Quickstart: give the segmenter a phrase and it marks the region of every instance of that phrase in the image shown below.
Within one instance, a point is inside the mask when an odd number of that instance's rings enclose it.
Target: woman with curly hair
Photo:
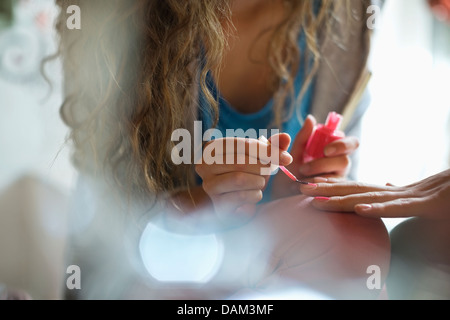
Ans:
[[[60,37],[60,51],[65,74],[65,99],[60,113],[71,130],[70,139],[74,148],[74,161],[80,173],[79,209],[74,216],[72,240],[70,250],[71,262],[80,265],[83,272],[83,285],[78,297],[217,298],[226,298],[245,291],[272,292],[276,289],[305,286],[331,297],[377,297],[380,287],[370,291],[367,285],[367,267],[374,265],[381,267],[380,284],[388,270],[389,240],[381,220],[367,219],[351,215],[319,213],[310,206],[308,198],[299,194],[297,186],[284,175],[262,175],[260,170],[272,166],[287,166],[297,177],[308,181],[319,176],[346,178],[350,171],[350,158],[358,147],[358,139],[354,135],[367,104],[362,94],[369,78],[367,67],[370,38],[366,23],[369,1],[221,0],[150,0],[118,1],[56,0],[62,11],[57,26]],[[216,273],[201,289],[182,283],[166,285],[139,271],[144,269],[136,254],[137,239],[148,221],[177,234],[214,234],[223,243],[222,260]],[[302,153],[318,119],[322,121],[331,110],[344,114],[347,136],[326,146],[323,158],[304,163]],[[201,140],[210,129],[216,129],[214,139],[204,139],[203,151],[214,145],[213,158],[233,161],[197,161],[194,155],[180,153],[173,133],[183,130],[195,138],[199,124]],[[68,5],[78,5],[81,10],[81,30],[68,30],[65,23]],[[276,129],[281,132],[270,136],[268,141],[254,137],[226,134],[230,129],[233,133]],[[191,161],[174,162],[174,153]],[[231,147],[243,143],[243,150]],[[152,257],[163,264],[164,257]],[[252,147],[261,152],[251,153]]]

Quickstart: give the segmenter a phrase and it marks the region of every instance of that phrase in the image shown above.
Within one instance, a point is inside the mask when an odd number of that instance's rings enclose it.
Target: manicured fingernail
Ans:
[[[324,152],[325,156],[329,157],[330,156],[334,155],[336,153],[337,149],[334,147],[328,147],[330,148],[326,148]]]
[[[315,197],[315,201],[316,200],[320,202],[326,202],[330,200],[331,200],[331,198],[325,197]]]
[[[309,183],[307,185],[303,185],[302,189],[303,187],[303,189],[312,190],[316,189],[318,186],[317,184]]]
[[[368,211],[372,209],[373,207],[372,205],[366,204],[361,204],[356,206],[362,211]]]
[[[328,180],[327,178],[319,177],[315,177],[314,180],[314,182],[320,183],[324,183],[329,181]]]
[[[293,161],[293,160],[292,156],[287,152],[285,151],[281,153],[280,157],[280,161],[284,163],[289,163]]]

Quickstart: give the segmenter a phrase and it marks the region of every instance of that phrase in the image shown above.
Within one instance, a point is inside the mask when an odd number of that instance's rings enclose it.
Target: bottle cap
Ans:
[[[330,112],[326,120],[325,125],[330,131],[337,131],[343,119],[343,117],[339,114],[335,112]]]

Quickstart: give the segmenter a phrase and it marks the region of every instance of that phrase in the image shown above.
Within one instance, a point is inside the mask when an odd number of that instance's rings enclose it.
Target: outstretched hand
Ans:
[[[316,178],[317,186],[300,186],[301,192],[307,195],[315,197],[312,203],[316,208],[327,211],[354,212],[361,215],[371,217],[384,217],[388,218],[401,217],[420,217],[432,219],[450,219],[450,170],[448,170],[413,184],[403,187],[399,187],[388,184],[385,186],[378,186],[354,182],[340,182],[334,179],[330,179]]]

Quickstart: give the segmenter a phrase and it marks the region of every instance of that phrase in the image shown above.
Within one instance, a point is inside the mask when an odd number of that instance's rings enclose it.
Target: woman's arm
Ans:
[[[215,272],[207,283],[168,283],[154,281],[146,287],[145,282],[137,280],[129,294],[134,297],[142,298],[148,295],[154,299],[222,299],[237,298],[241,299],[266,298],[314,299],[318,298],[335,299],[376,299],[380,293],[389,270],[390,247],[388,234],[381,220],[340,213],[330,213],[319,211],[310,205],[311,199],[300,195],[258,206],[258,213],[246,224],[237,227],[211,233],[220,243],[220,249],[217,253]],[[190,248],[181,241],[179,246],[171,246],[159,257],[153,258],[160,263],[167,261],[166,254],[178,256],[177,252],[183,253]],[[204,262],[195,260],[188,263],[191,269],[197,264],[198,271],[204,270]],[[179,265],[179,272],[183,271],[184,265]]]
[[[265,274],[259,279],[253,283],[253,289],[257,292],[267,294],[288,292],[293,289],[309,291],[333,299],[374,299],[378,297],[389,270],[390,250],[389,235],[381,219],[369,219],[355,215],[335,212],[331,213],[321,212],[311,206],[311,198],[303,196],[295,196],[261,206],[258,214],[252,224],[246,227],[249,233],[255,236],[254,242],[267,243],[261,246],[261,252],[270,252],[270,257]],[[369,277],[374,274],[371,268],[375,268],[379,271],[376,275],[378,283],[373,283]],[[248,271],[255,274],[257,269]]]

